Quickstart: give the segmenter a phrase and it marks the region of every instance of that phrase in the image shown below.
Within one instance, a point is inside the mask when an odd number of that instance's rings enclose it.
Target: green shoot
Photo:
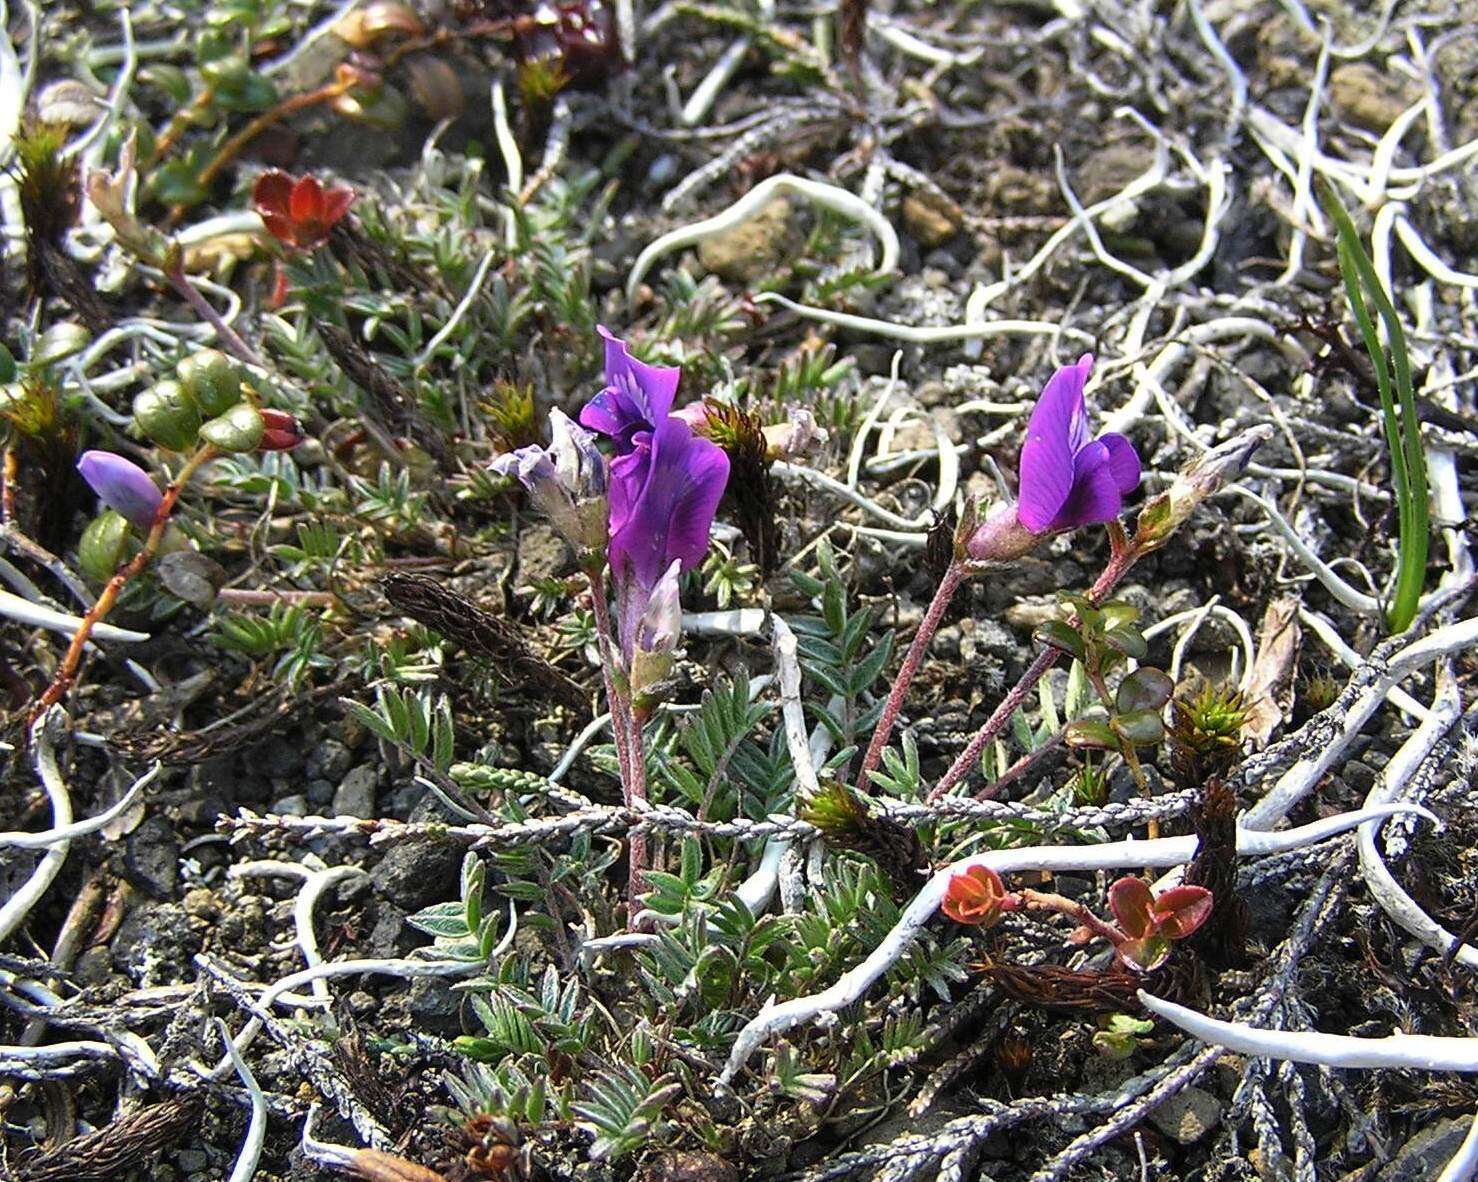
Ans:
[[[1428,481],[1405,339],[1397,312],[1360,240],[1352,219],[1327,184],[1320,187],[1323,205],[1336,226],[1338,258],[1346,293],[1374,370],[1382,408],[1383,425],[1389,451],[1399,527],[1396,583],[1387,612],[1387,624],[1392,634],[1406,630],[1415,616],[1423,586],[1429,542]],[[1372,305],[1384,324],[1389,340],[1389,358],[1381,343],[1371,310]]]

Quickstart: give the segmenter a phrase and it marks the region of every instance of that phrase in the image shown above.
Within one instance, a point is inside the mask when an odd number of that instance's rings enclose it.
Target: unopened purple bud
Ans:
[[[606,497],[608,484],[606,462],[596,445],[594,434],[579,425],[556,407],[550,411],[551,435],[552,439],[549,452],[561,480],[576,502]]]
[[[790,460],[807,454],[825,445],[828,439],[828,432],[819,425],[813,413],[806,408],[792,408],[785,423],[764,427],[763,432],[767,447],[767,457],[772,459]]]
[[[965,542],[965,553],[972,562],[986,564],[1006,563],[1021,557],[1033,550],[1045,540],[1046,535],[1031,532],[1021,523],[1016,502],[1008,502],[994,508],[980,524],[970,533]]]
[[[80,457],[77,464],[78,471],[103,502],[120,514],[141,531],[147,531],[153,526],[163,495],[149,475],[141,468],[121,456],[101,450],[89,450]]]
[[[679,591],[680,561],[674,560],[652,590],[636,628],[631,657],[631,685],[634,699],[639,707],[648,708],[653,704],[653,690],[669,677],[681,635],[682,617]]]
[[[636,645],[638,650],[655,653],[675,651],[680,638],[682,625],[679,587],[680,561],[675,560],[668,568],[652,591],[646,608],[639,623]]]

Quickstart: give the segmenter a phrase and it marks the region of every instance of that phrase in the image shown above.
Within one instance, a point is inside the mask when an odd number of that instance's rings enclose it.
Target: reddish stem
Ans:
[[[928,795],[930,801],[939,799],[967,777],[976,764],[986,745],[997,737],[1034,687],[1062,655],[1062,650],[1049,645],[1040,652],[1026,671]],[[1140,556],[1140,552],[1128,540],[1122,527],[1116,522],[1110,524],[1111,555],[1105,568],[1086,595],[1089,601],[1098,607]]]
[[[179,295],[213,328],[222,346],[240,360],[262,369],[268,368],[265,361],[224,321],[216,310],[186,278],[181,260],[176,259],[167,263],[163,269],[166,278]]]
[[[643,875],[648,863],[647,831],[634,827],[629,833],[628,923],[634,930],[641,907],[641,894],[644,884]],[[630,773],[627,805],[648,801],[642,733],[643,721],[633,712],[627,712],[630,728],[629,745]]]
[[[615,668],[613,635],[603,567],[592,567],[587,573],[592,596],[602,673],[622,784],[629,804],[630,758],[628,745],[629,729],[627,724],[624,697],[618,692],[613,672]]]
[[[616,651],[603,568],[592,565],[588,575],[594,603],[594,610],[603,677],[617,752],[625,804],[630,808],[636,801],[647,801],[644,755],[642,748],[641,723],[635,718],[629,701],[614,677]],[[647,834],[635,828],[629,835],[628,921],[633,924],[640,909],[641,875],[647,864]]]
[[[901,667],[888,695],[863,760],[857,779],[859,789],[865,790],[869,773],[877,767],[899,715],[908,690],[922,663],[930,643],[958,587],[968,573],[966,566],[956,559],[947,569],[911,642]]]
[[[1041,892],[1024,888],[1018,894],[1026,908],[1057,912],[1068,916],[1098,936],[1107,940],[1116,947],[1129,938],[1116,927],[1103,920],[1085,905],[1054,892]]]

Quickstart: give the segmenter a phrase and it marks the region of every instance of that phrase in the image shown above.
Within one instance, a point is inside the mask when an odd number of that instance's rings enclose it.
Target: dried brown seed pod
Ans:
[[[425,34],[425,26],[415,11],[405,5],[388,0],[378,1],[351,11],[333,26],[333,32],[354,49],[370,49],[387,37],[398,34],[414,38]]]
[[[428,54],[412,56],[405,64],[405,87],[413,101],[426,117],[434,121],[458,118],[466,108],[466,95],[456,71],[444,59]]]

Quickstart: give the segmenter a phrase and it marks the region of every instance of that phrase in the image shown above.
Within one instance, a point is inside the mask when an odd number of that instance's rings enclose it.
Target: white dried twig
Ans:
[[[59,728],[65,715],[60,707],[52,707],[33,726],[31,734],[37,772],[49,799],[52,812],[53,830],[63,830],[71,825],[73,817],[70,795],[58,765],[53,736],[54,728]],[[45,853],[28,879],[0,907],[0,946],[11,937],[56,878],[67,856],[71,840],[62,838],[49,844]]]
[[[1138,999],[1147,1009],[1203,1042],[1249,1055],[1342,1068],[1397,1068],[1432,1071],[1478,1072],[1478,1038],[1399,1034],[1381,1038],[1366,1038],[1309,1031],[1269,1029],[1215,1019],[1139,990]]]
[[[1357,833],[1357,847],[1362,875],[1373,898],[1399,926],[1428,946],[1470,968],[1478,968],[1478,948],[1466,944],[1423,911],[1392,875],[1376,844],[1382,823],[1370,822],[1361,826]],[[1426,718],[1393,755],[1366,797],[1367,807],[1397,799],[1409,781],[1417,774],[1436,746],[1461,716],[1462,702],[1456,683],[1449,674],[1440,678],[1438,691]]]
[[[101,830],[128,810],[142,792],[160,773],[162,765],[157,761],[144,775],[135,780],[119,801],[101,813],[79,822],[36,833],[21,831],[0,833],[0,847],[24,849],[46,849]]]
[[[264,1095],[251,1070],[232,1042],[229,1031],[221,1019],[215,1018],[213,1023],[224,1045],[229,1058],[250,1097],[251,1111],[248,1127],[228,1182],[253,1182],[265,1142],[267,1127],[267,1108]]]
[[[790,174],[780,174],[758,184],[725,210],[711,217],[666,233],[645,248],[634,263],[626,284],[627,299],[634,300],[637,288],[655,261],[667,253],[688,247],[733,229],[759,212],[772,198],[783,193],[793,193],[845,217],[865,224],[879,240],[882,255],[875,268],[877,274],[888,274],[896,269],[900,249],[898,235],[886,218],[865,201],[845,189]]]

